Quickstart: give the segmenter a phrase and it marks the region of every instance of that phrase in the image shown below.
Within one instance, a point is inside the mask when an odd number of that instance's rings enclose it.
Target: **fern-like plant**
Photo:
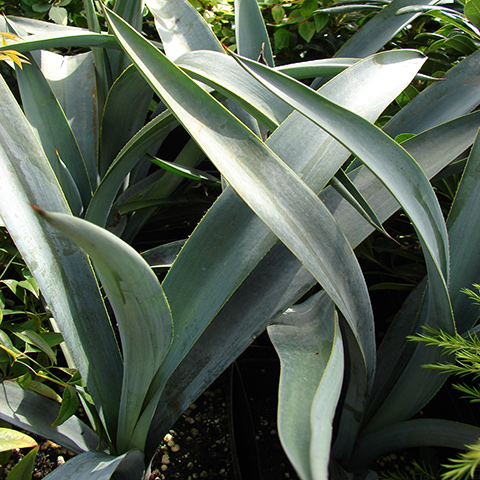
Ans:
[[[479,327],[472,329],[468,334],[463,336],[457,333],[453,335],[427,327],[424,327],[425,333],[410,337],[411,340],[437,346],[443,349],[445,354],[453,355],[456,362],[448,362],[429,365],[425,365],[425,368],[433,369],[445,374],[452,374],[462,377],[469,376],[476,381],[480,376],[480,339],[477,334]],[[450,459],[448,464],[443,465],[447,470],[441,474],[442,480],[456,480],[473,478],[480,464],[480,439],[474,444],[465,446],[467,452],[460,454],[458,458]],[[480,389],[474,385],[462,384],[454,384],[453,387],[463,393],[463,398],[467,398],[473,403],[480,403]],[[480,306],[480,284],[472,284],[477,292],[467,288],[460,290],[465,294],[476,304]]]

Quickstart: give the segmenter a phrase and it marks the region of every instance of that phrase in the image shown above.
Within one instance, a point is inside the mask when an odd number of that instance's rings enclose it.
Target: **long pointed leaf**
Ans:
[[[40,57],[40,68],[54,94],[61,106],[70,125],[81,152],[92,188],[97,186],[97,172],[96,168],[97,156],[97,137],[98,133],[97,116],[97,110],[96,65],[94,65],[94,55],[90,52],[74,55],[65,56],[42,50]],[[65,157],[59,152],[62,159]]]
[[[118,192],[126,177],[139,161],[143,159],[146,154],[155,143],[167,135],[178,123],[174,117],[169,111],[159,115],[153,119],[130,139],[117,156],[97,188],[92,199],[84,218],[100,226],[105,226],[107,222],[109,212],[114,202]]]
[[[166,298],[156,276],[147,264],[135,250],[116,236],[100,227],[78,218],[56,213],[49,213],[37,210],[39,215],[51,225],[69,237],[89,254],[115,313],[121,339],[124,362],[124,372],[117,438],[117,447],[119,452],[123,452],[131,448],[129,442],[136,423],[141,413],[143,403],[147,400],[146,393],[170,346],[172,334],[172,322],[170,312]],[[137,445],[142,450],[145,445]]]
[[[354,469],[368,466],[379,456],[395,451],[413,447],[430,446],[464,449],[465,445],[477,443],[480,433],[480,428],[450,421],[433,419],[421,419],[400,423],[359,438],[351,465]]]
[[[372,333],[373,323],[371,309],[363,277],[355,257],[329,213],[313,192],[285,164],[239,121],[173,64],[150,43],[138,35],[127,25],[111,13],[106,14],[121,43],[151,84],[230,183],[255,212],[302,261],[327,291],[343,313],[349,318],[362,318],[369,326],[365,328]],[[374,360],[373,335],[365,339],[364,351],[370,376],[373,372]]]
[[[193,78],[202,81],[234,101],[272,131],[282,123],[292,111],[291,107],[250,76],[229,56],[212,51],[194,51],[179,57],[175,62]]]
[[[108,455],[100,452],[87,452],[73,458],[56,469],[44,478],[50,480],[109,480],[113,478],[120,480],[140,480],[144,469],[142,452],[137,450],[133,450],[119,456]]]
[[[0,213],[21,254],[38,283],[40,289],[59,327],[78,368],[96,404],[102,407],[100,413],[110,434],[114,434],[116,428],[122,373],[122,362],[112,329],[101,297],[96,279],[86,255],[51,228],[41,223],[30,207],[30,203],[59,212],[69,212],[60,188],[46,157],[20,108],[4,81],[0,79],[0,162],[2,166],[2,181],[0,185]],[[91,331],[96,331],[99,335],[92,335]]]
[[[480,176],[480,139],[478,135],[471,152],[447,221],[451,243],[451,257],[452,267],[450,288],[453,308],[455,313],[458,332],[462,334],[472,328],[477,319],[478,307],[465,295],[461,292],[461,288],[470,288],[472,284],[478,283],[480,268],[480,259],[478,255],[472,255],[476,248],[475,241],[480,233],[480,213],[478,207],[480,199],[480,189],[478,180]]]
[[[24,110],[29,121],[38,136],[45,152],[55,172],[60,176],[57,165],[58,161],[57,152],[71,174],[80,193],[84,206],[88,204],[92,195],[92,189],[84,160],[75,137],[64,112],[33,57],[29,56],[31,64],[18,71],[17,76]],[[49,117],[49,122],[45,122],[45,114]]]

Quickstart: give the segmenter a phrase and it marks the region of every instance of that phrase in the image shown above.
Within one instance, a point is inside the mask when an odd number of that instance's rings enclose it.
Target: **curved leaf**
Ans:
[[[153,91],[134,66],[129,66],[116,80],[109,91],[106,101],[102,119],[100,143],[100,155],[98,171],[102,179],[118,153],[123,147],[141,128],[144,124],[150,102],[153,96]],[[132,110],[132,105],[136,106]]]
[[[98,452],[87,452],[72,458],[49,474],[44,478],[50,480],[107,480],[114,478],[117,480],[141,480],[144,468],[143,457],[143,453],[138,450],[132,450],[122,455],[116,456]]]
[[[480,74],[480,51],[477,51],[456,65],[446,73],[444,77],[445,81],[439,82],[429,86],[422,94],[418,95],[385,126],[384,130],[388,135],[395,137],[402,133],[418,133],[470,112],[480,103],[480,86],[477,81]]]
[[[79,30],[57,31],[53,31],[48,33],[31,35],[22,40],[15,43],[15,51],[22,53],[27,53],[36,50],[55,48],[82,47],[91,47],[118,48],[118,44],[112,35],[89,32],[87,30],[77,29]],[[11,45],[0,46],[0,51],[11,49]]]
[[[465,445],[476,443],[480,435],[480,428],[450,421],[433,419],[421,419],[402,422],[385,428],[371,434],[360,437],[355,448],[354,455],[351,461],[351,468],[355,469],[367,467],[377,458],[382,455],[407,448],[428,446],[464,449]]]
[[[38,444],[34,439],[27,435],[19,431],[8,428],[0,428],[0,452],[3,452],[19,448],[25,448],[34,447]]]
[[[302,480],[313,479],[327,479],[332,435],[332,424],[343,381],[343,349],[335,306],[325,294],[322,292],[312,297],[304,303],[293,307],[285,312],[276,323],[268,327],[268,333],[280,358],[281,366],[279,393],[278,422],[279,434],[283,447]]]
[[[38,137],[54,171],[60,181],[61,177],[58,165],[58,155],[65,164],[69,172],[74,180],[82,199],[83,205],[87,205],[92,195],[92,188],[85,163],[76,139],[66,117],[64,112],[33,57],[29,54],[30,64],[17,73],[18,82],[24,110],[27,117]],[[45,114],[49,117],[49,122],[45,122]]]
[[[5,82],[0,79],[0,162],[2,169],[2,181],[0,185],[0,213],[21,254],[38,283],[40,289],[60,329],[68,347],[96,405],[103,405],[100,414],[109,433],[113,435],[116,429],[122,372],[122,361],[112,328],[89,260],[83,252],[38,219],[30,207],[31,203],[60,212],[69,212],[61,190],[45,155],[27,121]],[[98,335],[92,335],[91,331],[96,331]]]
[[[57,213],[49,213],[36,209],[39,215],[51,225],[69,237],[89,254],[115,313],[121,339],[124,362],[124,370],[117,439],[117,447],[120,452],[128,450],[131,435],[142,410],[143,403],[149,400],[146,395],[151,382],[162,362],[170,345],[172,336],[172,322],[170,312],[166,298],[156,276],[140,255],[131,247],[116,236],[100,227],[78,218]],[[145,445],[139,445],[138,448],[143,449]]]
[[[95,56],[90,52],[73,55],[60,55],[47,51],[41,51],[39,57],[39,65],[42,72],[63,110],[72,130],[81,152],[92,188],[96,188],[98,175],[96,170],[97,154],[97,137],[98,133],[97,116],[97,100],[96,76],[97,70],[94,64]]]
[[[318,280],[345,315],[349,318],[362,318],[368,326],[364,330],[373,334],[373,322],[370,303],[361,271],[353,252],[322,202],[286,165],[238,120],[172,63],[150,43],[138,35],[120,19],[108,12],[108,19],[120,41],[135,63],[141,68],[156,91],[220,170],[227,180],[254,211],[301,260]],[[364,339],[366,360],[371,376],[374,366],[373,335],[365,335]]]
[[[404,6],[417,5],[429,5],[437,3],[439,0],[393,0],[371,19],[365,26],[360,29],[336,52],[335,57],[362,57],[373,54],[377,51],[404,27],[413,21],[420,13],[414,13],[398,16],[396,16],[396,12]]]
[[[176,63],[192,77],[208,85],[235,102],[271,130],[276,128],[293,112],[291,107],[250,76],[229,56],[212,51],[195,51],[178,57]]]
[[[130,140],[121,150],[103,178],[95,192],[85,215],[85,219],[98,225],[105,226],[111,208],[114,202],[118,192],[126,177],[135,166],[146,154],[154,144],[168,134],[178,123],[174,116],[169,111],[159,115],[153,119],[136,134]]]
[[[19,463],[15,465],[8,475],[8,480],[30,480],[32,475],[36,456],[40,447],[36,447],[29,452]]]
[[[453,203],[447,222],[451,244],[451,261],[452,265],[450,290],[453,308],[455,313],[458,332],[462,334],[472,328],[478,317],[478,306],[474,305],[468,297],[461,292],[462,288],[469,287],[478,281],[480,269],[480,259],[478,255],[472,255],[476,250],[475,241],[480,233],[480,213],[478,209],[480,198],[480,188],[478,180],[480,176],[480,140],[477,134],[477,138],[472,149]]]

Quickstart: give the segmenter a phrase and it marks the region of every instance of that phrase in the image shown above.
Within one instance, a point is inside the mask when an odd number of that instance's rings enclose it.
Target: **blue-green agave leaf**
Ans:
[[[69,417],[63,424],[56,427],[51,427],[57,416],[60,408],[59,404],[37,393],[24,389],[15,382],[11,381],[3,381],[0,385],[0,418],[17,427],[47,438],[61,445],[74,452],[79,453],[106,447],[94,431],[75,416]]]
[[[323,291],[313,296],[303,304],[297,305],[288,310],[267,330],[280,359],[281,365],[278,414],[278,429],[281,442],[290,460],[302,480],[319,479],[327,479],[333,428],[332,424],[342,385],[344,364],[342,343],[335,306]]]
[[[116,428],[122,373],[122,361],[112,328],[89,260],[82,251],[39,219],[29,206],[33,203],[44,208],[66,213],[70,213],[56,177],[38,141],[19,106],[4,81],[0,78],[0,161],[2,168],[2,181],[0,185],[0,213],[30,271],[34,276],[73,357],[76,365],[85,381],[108,431],[112,436]]]
[[[102,452],[88,452],[78,455],[54,470],[54,471],[43,478],[50,480],[108,480],[112,478],[120,480],[141,480],[144,469],[143,454],[140,450],[132,450],[119,456],[109,455]]]
[[[351,469],[363,468],[372,464],[376,458],[390,452],[416,447],[442,447],[460,449],[465,449],[465,445],[477,443],[480,436],[480,428],[473,426],[446,420],[432,419],[420,419],[398,423],[359,438],[351,462]]]
[[[172,337],[172,322],[170,312],[166,298],[156,276],[148,265],[134,249],[113,234],[98,226],[81,219],[63,214],[46,212],[37,209],[38,214],[52,226],[67,236],[87,252],[92,259],[97,273],[114,311],[120,334],[124,364],[124,369],[117,438],[117,451],[124,452],[131,448],[129,442],[136,423],[142,411],[143,402],[148,401],[147,391],[169,348]],[[138,445],[142,450],[145,445]]]
[[[235,14],[235,29],[237,52],[243,56],[255,60],[264,62],[271,67],[274,67],[274,62],[272,49],[264,21],[257,0],[235,0],[234,4]]]
[[[208,50],[224,52],[223,48],[218,40],[215,36],[210,28],[188,0],[177,0],[174,2],[167,0],[145,0],[146,4],[154,16],[156,26],[164,47],[165,53],[170,60],[174,61],[180,56],[194,50]]]
[[[224,175],[228,181],[249,205],[269,226],[276,234],[304,263],[324,287],[343,313],[350,318],[371,318],[371,309],[363,278],[353,253],[322,203],[314,193],[270,150],[238,120],[172,63],[150,43],[137,34],[127,25],[111,13],[106,14],[120,42],[157,92]],[[371,375],[373,366],[374,349],[369,345],[364,348]],[[366,345],[374,340],[371,336],[365,339]],[[372,333],[372,326],[365,329]],[[339,269],[340,263],[344,268]]]

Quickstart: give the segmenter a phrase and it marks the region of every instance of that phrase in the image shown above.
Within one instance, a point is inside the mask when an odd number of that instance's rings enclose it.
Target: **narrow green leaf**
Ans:
[[[0,428],[0,452],[2,452],[19,448],[27,448],[36,446],[37,442],[33,438],[19,431],[8,428]]]
[[[342,169],[337,171],[335,178],[334,176],[330,182],[330,185],[348,201],[356,208],[359,213],[381,233],[390,238],[390,236],[384,228],[377,216],[373,210],[349,178]]]
[[[66,385],[62,396],[62,400],[59,413],[57,417],[52,424],[52,428],[62,424],[76,413],[80,405],[79,398],[76,391],[74,387]]]
[[[168,162],[160,159],[153,156],[149,156],[150,160],[155,164],[160,167],[168,171],[189,179],[200,181],[215,186],[220,186],[221,182],[213,176],[209,174],[196,169],[186,167],[172,162]]]
[[[241,55],[251,59],[263,62],[272,67],[274,66],[273,54],[265,23],[260,10],[257,0],[235,0],[234,4],[235,14],[235,29],[237,52]]]
[[[37,213],[51,225],[69,237],[89,254],[115,313],[121,340],[124,363],[124,370],[117,439],[118,452],[130,449],[129,442],[136,423],[141,413],[143,403],[148,400],[147,391],[169,348],[172,337],[172,322],[168,303],[156,276],[147,264],[135,250],[116,236],[100,227],[78,218],[56,213],[49,213],[36,209]],[[143,449],[145,445],[139,445],[138,448]]]
[[[323,292],[312,297],[306,302],[287,310],[279,320],[268,328],[268,333],[280,358],[281,366],[279,393],[278,422],[279,436],[287,455],[302,479],[327,479],[332,435],[332,424],[343,381],[343,349],[335,306]]]
[[[8,475],[7,480],[30,480],[32,476],[36,455],[39,449],[40,448],[36,447],[29,452],[19,463],[15,465]]]

